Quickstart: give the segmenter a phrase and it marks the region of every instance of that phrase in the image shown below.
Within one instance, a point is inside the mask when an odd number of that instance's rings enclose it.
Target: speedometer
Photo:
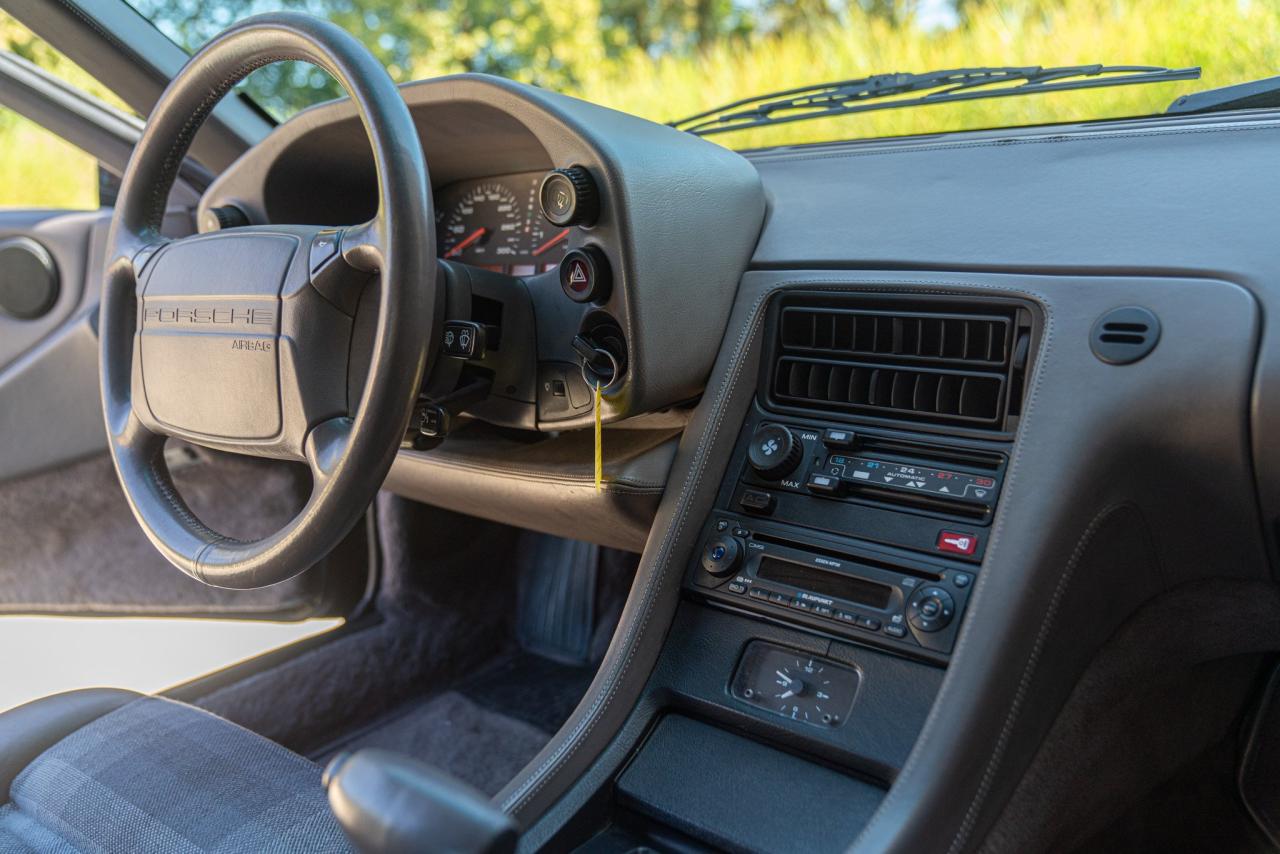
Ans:
[[[441,227],[440,238],[442,257],[478,265],[498,265],[509,264],[521,253],[525,214],[514,193],[503,183],[490,181],[474,186],[462,195],[448,212]]]

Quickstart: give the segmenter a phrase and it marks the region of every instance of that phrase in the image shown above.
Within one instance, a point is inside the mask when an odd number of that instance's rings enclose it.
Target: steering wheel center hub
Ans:
[[[202,436],[236,440],[268,440],[282,431],[279,357],[281,322],[281,291],[301,241],[290,235],[256,234],[226,234],[175,243],[161,250],[144,272],[134,404],[155,420],[156,426]]]

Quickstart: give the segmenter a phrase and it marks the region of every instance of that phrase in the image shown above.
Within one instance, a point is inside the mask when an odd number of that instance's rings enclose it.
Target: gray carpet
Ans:
[[[374,745],[414,756],[489,792],[497,792],[549,739],[581,699],[595,671],[595,663],[575,667],[519,651],[513,628],[522,551],[529,547],[527,533],[506,526],[429,507],[383,493],[377,501],[381,572],[372,613],[327,637],[323,643],[230,682],[188,685],[179,697],[320,761],[340,750]],[[614,556],[606,552],[606,566],[594,611],[610,623],[595,630],[597,637],[609,635],[634,571],[634,556]]]
[[[126,504],[110,459],[103,454],[51,471],[0,484],[0,612],[182,613],[215,615],[228,612],[279,616],[304,615],[321,596],[324,587],[323,570],[313,571],[289,582],[256,591],[231,591],[205,586],[171,567],[147,540]],[[303,504],[309,489],[309,476],[303,466],[202,451],[204,461],[179,470],[173,477],[181,494],[198,516],[220,532],[242,538],[256,538],[272,532],[289,520]]]
[[[375,747],[406,755],[447,771],[453,776],[490,795],[496,794],[549,741],[550,735],[522,721],[485,709],[458,692],[451,691],[409,707],[376,726],[326,751],[318,760],[323,764],[338,752]]]

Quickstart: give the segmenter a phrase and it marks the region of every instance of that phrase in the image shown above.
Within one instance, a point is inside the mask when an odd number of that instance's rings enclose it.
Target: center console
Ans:
[[[1010,455],[1008,439],[1018,412],[1032,321],[1029,308],[1007,301],[790,294],[776,299],[769,316],[770,343],[761,366],[759,393],[739,435],[712,513],[704,522],[701,549],[686,573],[685,591],[707,603],[943,665],[952,651],[986,547]],[[795,704],[784,703],[776,711],[790,715]]]
[[[862,832],[907,763],[938,695],[982,572],[1009,472],[1038,315],[1034,305],[1002,295],[777,290],[767,302],[752,352],[760,357],[751,395],[744,388],[732,424],[720,425],[714,487],[706,489],[680,577],[680,600],[629,732],[634,745],[614,780],[605,831],[582,851],[693,850],[704,844],[736,850],[840,851]],[[798,829],[789,818],[831,801],[843,805],[840,814]],[[749,383],[754,359],[742,367]]]

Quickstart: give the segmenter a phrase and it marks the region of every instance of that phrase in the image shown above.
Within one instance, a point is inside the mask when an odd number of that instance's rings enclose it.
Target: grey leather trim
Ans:
[[[9,802],[12,782],[35,758],[67,736],[96,719],[142,696],[135,692],[110,688],[92,688],[57,694],[26,703],[0,714],[0,805]]]
[[[679,441],[680,430],[605,430],[604,437],[605,485],[598,494],[594,487],[592,431],[572,431],[534,442],[511,440],[508,435],[474,423],[450,436],[443,445],[428,452],[400,451],[383,487],[400,495],[451,510],[566,537],[632,551],[642,550],[660,501]]]
[[[731,345],[722,347],[706,391],[683,436],[666,493],[649,536],[624,613],[591,687],[569,720],[522,773],[496,797],[526,828],[566,791],[615,734],[631,710],[657,658],[674,613],[684,561],[688,559],[701,513],[707,510],[718,486],[719,472],[716,462],[726,457],[737,432],[735,416],[741,418],[754,390],[754,355],[762,293],[750,309],[735,308],[727,329],[739,330]]]

